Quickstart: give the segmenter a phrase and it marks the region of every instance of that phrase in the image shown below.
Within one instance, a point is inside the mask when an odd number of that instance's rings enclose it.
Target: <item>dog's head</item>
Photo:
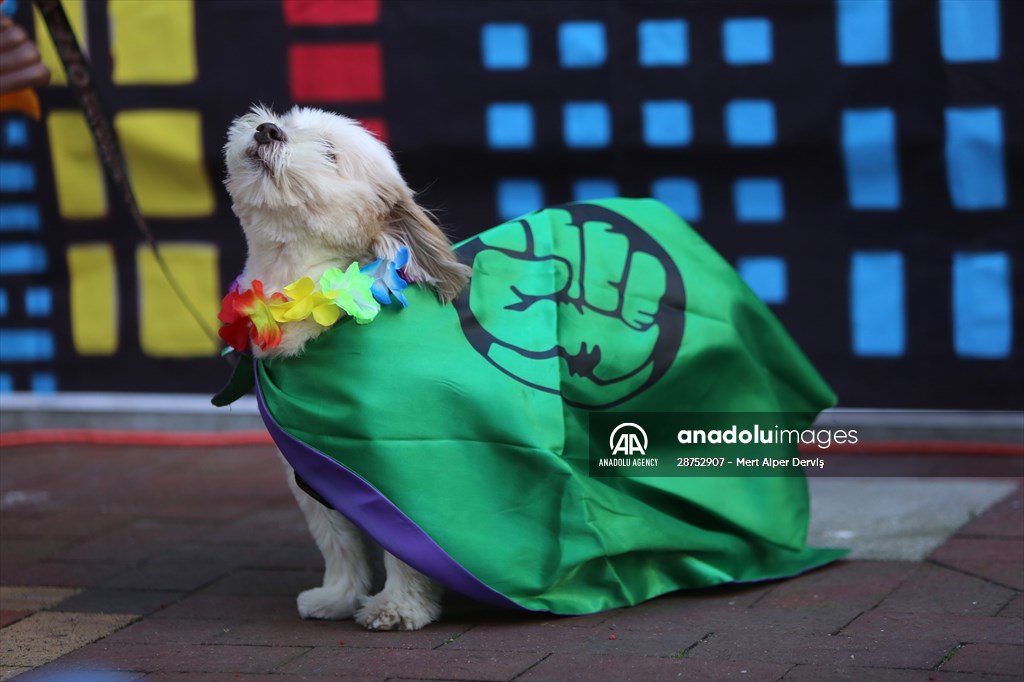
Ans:
[[[411,279],[432,285],[444,301],[452,299],[467,282],[470,269],[457,261],[443,232],[425,211],[417,205],[386,146],[352,119],[313,108],[297,107],[280,116],[259,105],[232,123],[224,150],[228,173],[225,183],[246,234],[250,249],[295,246],[308,250],[323,249],[335,255],[356,259],[393,258],[401,245],[409,246],[410,260],[405,269]]]

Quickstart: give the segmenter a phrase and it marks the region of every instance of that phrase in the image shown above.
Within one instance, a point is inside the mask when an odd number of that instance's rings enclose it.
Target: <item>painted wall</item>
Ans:
[[[324,1],[63,0],[94,65],[105,103],[120,136],[140,205],[190,296],[215,327],[220,296],[244,263],[244,246],[223,187],[220,153],[228,123],[256,101],[281,109],[298,103],[326,107],[358,118],[390,143],[409,181],[455,236],[464,237],[543,205],[610,195],[655,196],[670,205],[734,263],[752,288],[772,307],[849,406],[1011,408],[1024,406],[1021,320],[1024,144],[1024,44],[1010,37],[1024,28],[1024,3],[1000,0],[558,1],[370,0]],[[44,113],[40,122],[5,113],[0,123],[0,391],[214,391],[228,369],[163,281],[151,254],[99,170],[96,151],[46,37],[39,39],[56,78],[40,92]],[[7,0],[2,9],[44,36],[27,0]]]

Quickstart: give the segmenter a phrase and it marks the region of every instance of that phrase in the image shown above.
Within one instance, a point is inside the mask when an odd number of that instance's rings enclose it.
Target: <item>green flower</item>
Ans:
[[[374,279],[367,275],[360,272],[358,263],[353,263],[343,272],[339,267],[333,267],[325,271],[321,279],[319,288],[327,298],[355,319],[358,324],[365,324],[373,320],[380,311],[380,305],[374,298],[371,291]]]

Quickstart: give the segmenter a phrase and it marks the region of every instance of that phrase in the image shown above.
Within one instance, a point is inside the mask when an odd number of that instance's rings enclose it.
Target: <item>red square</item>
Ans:
[[[347,44],[295,44],[290,47],[289,54],[290,83],[293,102],[376,102],[382,100],[384,95],[382,56],[380,44],[375,43]]]
[[[374,135],[383,142],[387,143],[388,139],[388,134],[386,121],[380,118],[373,117],[360,119],[361,125],[368,131]]]
[[[291,26],[366,25],[378,22],[380,11],[379,0],[283,0],[284,17],[286,24]]]

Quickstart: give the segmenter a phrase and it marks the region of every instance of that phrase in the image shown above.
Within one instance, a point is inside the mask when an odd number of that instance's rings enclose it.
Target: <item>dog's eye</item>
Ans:
[[[337,158],[335,149],[333,145],[327,142],[324,142],[323,150],[323,154],[325,158],[333,164],[336,163]]]

